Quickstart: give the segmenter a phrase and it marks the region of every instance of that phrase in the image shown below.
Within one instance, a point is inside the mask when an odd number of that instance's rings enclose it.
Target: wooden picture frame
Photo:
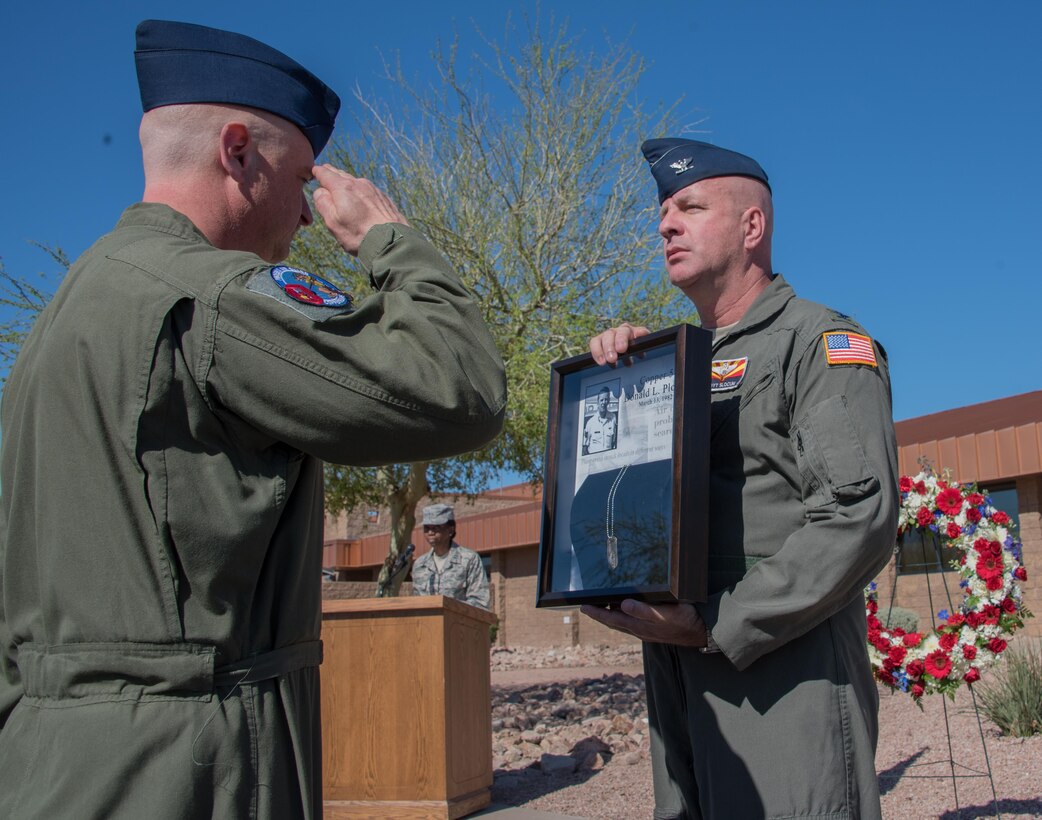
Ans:
[[[637,339],[615,365],[597,365],[590,353],[552,364],[536,606],[611,605],[629,597],[653,603],[705,601],[707,591],[708,448],[710,423],[711,333],[686,323]]]

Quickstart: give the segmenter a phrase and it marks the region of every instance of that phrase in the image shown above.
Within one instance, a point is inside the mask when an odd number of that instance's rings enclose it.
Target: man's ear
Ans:
[[[220,162],[225,172],[237,182],[244,182],[246,175],[246,165],[248,158],[254,147],[252,139],[248,128],[245,124],[237,122],[228,122],[222,128],[220,134]]]
[[[766,216],[761,208],[754,206],[747,209],[742,216],[742,226],[744,233],[745,247],[750,249],[756,247],[762,242],[765,237],[766,229]]]

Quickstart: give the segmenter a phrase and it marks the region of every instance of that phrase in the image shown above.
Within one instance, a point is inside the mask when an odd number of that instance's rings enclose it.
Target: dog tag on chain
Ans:
[[[607,538],[607,560],[611,569],[616,569],[618,565],[617,537],[613,535]]]

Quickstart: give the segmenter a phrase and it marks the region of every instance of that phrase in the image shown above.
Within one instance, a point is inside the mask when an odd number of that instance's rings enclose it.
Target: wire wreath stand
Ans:
[[[941,695],[948,756],[940,759],[911,763],[908,769],[947,766],[949,772],[942,774],[905,774],[900,776],[912,779],[934,779],[951,781],[957,817],[961,811],[958,786],[959,780],[986,778],[990,787],[995,816],[1001,818],[998,799],[979,708],[972,683],[967,681],[966,685],[971,697],[985,763],[984,771],[957,762],[953,752],[951,723],[948,710],[948,696]],[[942,542],[936,534],[928,530],[922,530],[924,559],[932,546],[935,560],[906,564],[904,574],[913,575],[918,574],[907,570],[923,570],[933,629],[937,627],[937,609],[934,602],[931,577],[935,573],[939,575],[948,607],[955,609],[948,583],[948,579],[942,561]],[[894,549],[894,574],[885,623],[889,624],[897,592],[898,579],[902,574],[901,555],[905,539],[900,535]]]

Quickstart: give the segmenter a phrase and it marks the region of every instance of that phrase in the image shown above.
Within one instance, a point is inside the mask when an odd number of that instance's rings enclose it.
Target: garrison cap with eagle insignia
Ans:
[[[726,176],[746,176],[760,181],[770,189],[766,172],[756,161],[745,155],[704,142],[680,138],[660,138],[645,141],[641,147],[657,185],[660,203],[680,190],[703,179]]]

